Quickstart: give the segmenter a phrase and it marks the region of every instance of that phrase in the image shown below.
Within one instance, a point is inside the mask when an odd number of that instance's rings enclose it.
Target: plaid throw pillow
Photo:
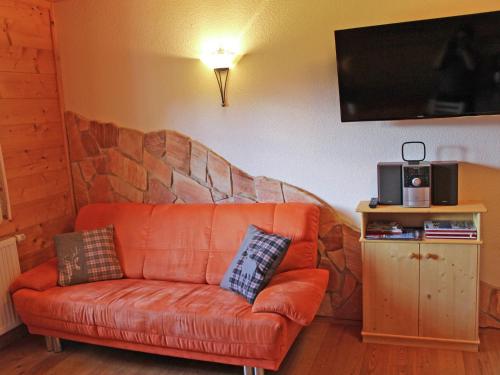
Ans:
[[[291,239],[275,234],[268,234],[251,225],[248,229],[245,237],[239,250],[225,274],[221,283],[221,287],[232,291],[243,296],[249,303],[253,303],[258,294],[265,286],[269,281],[282,260],[291,242]]]
[[[115,250],[113,238],[113,226],[87,231],[68,233],[55,236],[55,242],[58,261],[58,269],[59,273],[58,282],[59,286],[67,286],[82,283],[122,278],[123,274]]]

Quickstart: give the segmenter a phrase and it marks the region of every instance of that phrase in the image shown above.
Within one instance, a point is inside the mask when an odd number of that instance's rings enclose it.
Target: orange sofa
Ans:
[[[115,245],[124,275],[123,279],[97,282],[63,287],[57,286],[57,260],[53,259],[21,275],[10,287],[16,310],[31,333],[46,336],[48,347],[60,345],[59,338],[145,352],[245,366],[245,373],[263,373],[263,369],[276,370],[303,326],[311,323],[325,293],[329,272],[317,268],[317,245],[319,210],[315,205],[287,203],[282,204],[200,205],[156,205],[119,203],[115,204],[93,204],[80,209],[74,230],[87,230],[113,224],[115,229]],[[291,237],[291,246],[272,280],[251,305],[242,297],[219,287],[220,282],[243,238],[250,223],[268,231]]]

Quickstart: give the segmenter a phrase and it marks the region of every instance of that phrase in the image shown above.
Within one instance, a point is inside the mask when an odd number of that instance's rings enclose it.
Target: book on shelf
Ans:
[[[458,233],[462,232],[467,233],[476,232],[477,230],[473,222],[465,220],[461,221],[441,220],[426,220],[424,223],[424,230],[427,232],[435,232],[450,233],[448,232]]]
[[[422,228],[416,228],[407,227],[403,228],[401,233],[372,233],[366,232],[365,239],[370,240],[420,240],[422,237]]]
[[[442,220],[428,220],[424,222],[425,238],[432,239],[477,239],[477,229],[472,221],[464,220],[460,221]]]
[[[462,233],[452,234],[437,234],[425,233],[425,238],[432,239],[477,239],[477,233],[472,233],[466,234]]]
[[[377,221],[368,223],[366,230],[367,233],[376,234],[399,234],[403,233],[403,227],[400,223],[392,221],[393,222],[385,221]]]

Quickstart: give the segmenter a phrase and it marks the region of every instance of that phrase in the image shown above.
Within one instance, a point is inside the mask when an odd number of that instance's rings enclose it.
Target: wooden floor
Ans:
[[[467,353],[454,351],[422,349],[383,345],[362,344],[360,340],[360,328],[356,326],[348,326],[333,324],[327,320],[320,319],[304,329],[282,365],[278,374],[296,375],[314,375],[375,374],[388,375],[392,374],[453,375],[469,374],[500,375],[500,330],[487,329],[481,330],[481,349],[479,353]],[[241,374],[243,368],[153,355],[63,341],[63,353],[46,353],[43,338],[36,336],[27,336],[0,351],[0,374],[61,374],[68,375],[91,374],[147,375],[158,374],[198,375],[205,374]]]

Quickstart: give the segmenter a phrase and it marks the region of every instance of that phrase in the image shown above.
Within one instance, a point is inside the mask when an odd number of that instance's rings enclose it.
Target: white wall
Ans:
[[[484,200],[490,210],[485,222],[486,240],[482,260],[482,280],[500,286],[500,232],[495,225],[500,219],[500,198],[496,197],[500,179],[500,117],[494,117],[388,122],[340,123],[333,33],[335,29],[500,9],[498,0],[467,1],[463,0],[375,1],[301,0],[67,0],[56,4],[56,25],[61,57],[66,108],[95,119],[115,122],[120,125],[145,130],[168,128],[180,131],[204,143],[234,164],[254,175],[264,175],[286,181],[310,191],[336,207],[348,220],[357,221],[354,209],[358,201],[376,195],[376,161],[400,160],[400,143],[410,140],[423,140],[428,146],[428,159],[458,159],[471,163],[463,169],[461,186],[462,198]],[[242,35],[244,55],[231,74],[228,86],[229,107],[221,108],[214,74],[197,59],[204,38]]]

